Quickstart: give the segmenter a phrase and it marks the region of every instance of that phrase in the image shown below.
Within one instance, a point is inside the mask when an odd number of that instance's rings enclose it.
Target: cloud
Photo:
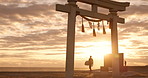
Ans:
[[[55,9],[55,3],[49,4],[42,4],[44,3],[39,4],[40,0],[0,0],[3,2],[7,3],[7,5],[1,4],[0,7],[0,19],[1,17],[0,24],[1,28],[0,29],[0,50],[6,52],[13,53],[15,54],[0,53],[0,57],[5,58],[12,58],[10,57],[17,58],[25,58],[20,60],[16,59],[13,63],[14,64],[19,65],[18,62],[21,62],[22,65],[26,63],[26,66],[28,66],[30,61],[35,61],[30,65],[35,65],[36,63],[41,62],[43,61],[43,65],[47,64],[50,61],[50,64],[58,62],[62,63],[61,62],[56,60],[54,61],[51,60],[39,60],[39,58],[35,57],[37,59],[31,59],[34,57],[31,56],[36,56],[38,55],[45,56],[45,57],[41,59],[46,59],[46,56],[52,56],[56,57],[57,55],[61,56],[65,54],[66,52],[66,45],[67,19],[67,15],[66,13],[56,12]],[[118,14],[127,19],[126,24],[122,25],[119,24],[119,39],[122,43],[122,40],[126,40],[128,42],[132,44],[130,46],[127,42],[127,44],[120,44],[122,45],[126,48],[131,47],[129,48],[138,50],[139,54],[137,53],[139,55],[145,54],[146,49],[145,44],[146,46],[147,41],[143,39],[144,36],[144,38],[148,35],[147,32],[148,18],[146,17],[148,12],[147,8],[144,8],[148,6],[146,5],[131,5],[127,10],[126,12]],[[110,41],[110,32],[109,32],[105,35],[99,33],[99,35],[97,32],[97,37],[93,37],[92,34],[91,30],[86,30],[90,32],[82,33],[81,34],[79,23],[80,25],[80,18],[78,18],[78,25],[76,29],[77,30],[76,35],[76,43],[79,42],[93,42]],[[76,48],[86,48],[91,46],[86,46],[79,44],[81,45],[76,45]],[[28,53],[26,51],[30,52],[34,51],[32,52],[38,51],[38,53],[36,54],[32,53],[25,54]],[[85,8],[90,7],[85,5],[81,5],[81,7]],[[60,2],[64,3],[67,1],[65,0],[59,0]],[[76,54],[81,54],[82,52],[77,51]],[[23,54],[16,53],[18,52],[24,52],[24,54],[22,53]],[[49,51],[49,52],[49,53],[44,53],[44,51]],[[3,62],[0,63],[5,63],[6,66],[8,64],[4,62]],[[14,4],[8,4],[9,2]],[[99,10],[103,12],[105,11],[101,10]],[[138,39],[142,38],[142,40]],[[52,51],[52,53],[51,54],[50,51]],[[22,2],[25,1],[27,2]],[[131,37],[134,36],[133,38]]]
[[[67,32],[66,31],[65,29],[55,29],[51,27],[55,27],[57,22],[56,21],[53,25],[54,20],[59,22],[58,25],[60,24],[62,25],[60,26],[65,25],[59,21],[63,21],[64,16],[57,19],[54,17],[57,16],[54,9],[55,7],[54,3],[52,4],[33,4],[29,6],[23,7],[19,7],[15,4],[11,5],[0,5],[0,8],[2,12],[0,14],[0,18],[2,18],[1,23],[1,30],[0,34],[1,46],[1,50],[17,50],[15,51],[21,50],[19,51],[28,50],[37,50],[54,49],[52,48],[56,49],[56,47],[54,47],[54,45],[58,45],[65,44],[65,37],[62,37],[63,34]],[[11,2],[18,2],[19,4],[19,0],[15,0]],[[44,47],[39,47],[41,46],[46,46]],[[37,47],[32,47],[32,46],[36,46]],[[4,2],[8,2],[10,1],[6,1]],[[51,46],[53,47],[50,47]]]
[[[42,16],[40,15],[48,13],[48,15],[52,14],[51,8],[52,9],[55,7],[53,5],[41,4],[35,4],[27,7],[20,7],[9,5],[0,5],[0,12],[1,10],[0,16],[3,17],[8,17],[9,19],[9,16],[15,16],[17,18],[16,14],[17,16],[17,14],[21,16],[27,17],[28,16]]]
[[[143,41],[135,40],[130,40],[131,43],[132,41],[133,46],[136,46],[144,44],[144,42]]]
[[[67,53],[48,53],[45,55],[62,55]]]
[[[29,1],[26,0],[0,0],[1,3],[28,3]],[[32,1],[30,0],[30,1]]]
[[[44,55],[66,55],[66,51],[64,49],[65,53],[48,53]],[[83,54],[85,52],[75,52],[75,54]]]
[[[147,23],[148,19],[147,17],[146,17],[148,13],[147,8],[144,8],[148,6],[148,5],[132,5],[126,9],[128,10],[122,13],[121,12],[121,16],[125,18],[126,19],[126,23],[122,25],[119,25],[120,30],[119,31],[119,39],[123,39],[121,40],[128,39],[134,39],[135,37],[139,37],[139,39],[142,39],[142,37],[144,37],[148,35],[147,33],[148,21]],[[140,40],[142,41],[144,40]]]
[[[140,14],[145,15],[143,14],[147,15],[148,11],[148,8],[144,8],[147,7],[148,7],[148,5],[130,5],[130,6],[126,8],[128,9],[124,12],[122,13],[127,16],[129,15],[136,14]]]
[[[15,55],[17,54],[12,55],[0,54],[0,58],[11,58],[16,57],[23,58],[27,56],[25,55]]]
[[[138,47],[138,49],[144,49],[148,50],[148,47]]]
[[[4,38],[0,38],[2,40],[1,44],[1,48],[10,48],[11,51],[12,50],[38,50],[47,49],[51,49],[55,48],[55,49],[59,47],[55,46],[54,48],[54,45],[60,45],[65,44],[66,38],[64,37],[60,37],[57,35],[61,34],[62,36],[61,32],[62,34],[63,30],[57,30],[59,31],[55,30],[52,29],[50,30],[49,31],[45,33],[33,34],[29,34],[25,36],[21,37],[9,36]],[[0,49],[3,50],[9,50],[9,49]],[[32,46],[38,46],[36,47],[30,47]],[[46,46],[44,47],[39,47],[41,46]],[[18,47],[22,47],[21,49]],[[18,48],[20,49],[17,49]]]
[[[29,55],[34,55],[36,53],[27,52],[23,52],[25,53],[16,53],[12,54],[6,53],[0,53],[0,58],[27,58],[31,56]]]
[[[35,34],[36,30],[38,32],[45,32],[41,30],[45,29],[43,30],[48,29],[53,26],[55,25],[49,20],[52,19],[58,21],[60,20],[53,19],[56,17],[54,17],[55,15],[55,11],[53,10],[55,6],[51,4],[52,5],[42,4],[35,4],[30,6],[25,7],[21,7],[6,5],[0,5],[0,11],[3,11],[0,14],[1,21],[0,19],[0,21],[1,25],[0,23],[1,29],[0,27],[1,32],[0,30],[0,35],[1,37],[10,36],[15,36],[17,33],[17,36],[22,36],[23,34],[23,36],[27,34],[30,34],[34,32]],[[19,35],[18,34],[19,32]]]
[[[48,4],[52,2],[55,2],[56,0],[53,1],[49,0],[0,0],[1,4],[3,4],[7,5],[5,4],[10,5],[14,4],[22,6],[22,5],[25,6],[23,5],[36,4]]]
[[[141,34],[137,36],[147,36],[148,34],[148,32],[144,32]],[[146,30],[147,30],[147,29],[146,28]]]
[[[60,60],[53,59],[55,60],[51,59],[35,59],[31,58],[29,59],[25,59],[21,58],[23,59],[17,59],[13,60],[11,59],[13,61],[9,62],[7,62],[11,60],[9,59],[7,60],[2,60],[0,63],[0,67],[64,67],[65,62],[64,59],[60,58],[62,59]]]

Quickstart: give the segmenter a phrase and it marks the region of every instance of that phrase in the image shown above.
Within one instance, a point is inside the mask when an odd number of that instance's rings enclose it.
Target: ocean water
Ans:
[[[49,72],[53,71],[57,71],[64,72],[65,70],[65,68],[59,67],[0,67],[0,72],[47,72],[51,71]],[[75,68],[75,70],[89,70],[86,68]]]

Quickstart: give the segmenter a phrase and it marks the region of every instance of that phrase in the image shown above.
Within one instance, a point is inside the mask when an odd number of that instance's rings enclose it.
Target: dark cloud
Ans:
[[[48,53],[45,55],[62,55],[67,53]]]
[[[26,52],[22,53],[13,53],[15,54],[2,53],[0,54],[0,58],[26,58],[31,56],[29,55],[34,55],[34,53],[29,52]],[[36,52],[36,54],[37,54],[37,53]]]
[[[148,8],[145,7],[148,7],[148,5],[132,5],[126,9],[128,10],[122,13],[121,12],[121,17],[123,15],[124,18],[126,15],[126,19],[129,19],[129,17],[135,14],[138,15],[134,17],[136,18],[131,18],[133,19],[129,21],[124,24],[125,25],[123,25],[119,27],[123,30],[119,32],[119,34],[127,36],[131,34],[128,33],[138,33],[142,31],[147,30],[148,24],[148,19],[147,19],[143,16],[146,16],[148,13]],[[146,36],[148,34],[143,34],[143,36]],[[139,19],[140,17],[141,15],[141,19]],[[143,17],[143,21],[142,19]]]
[[[4,3],[8,2],[12,3],[10,2],[14,3],[18,3],[25,2],[30,2],[26,0],[25,1],[23,0],[0,0],[0,2],[6,2]],[[32,0],[30,0],[30,1],[31,1]]]
[[[138,56],[140,53],[141,56],[142,53],[146,53],[147,53],[148,47],[146,47],[147,43],[146,41],[142,40],[138,40],[134,39],[136,40],[129,40],[130,44],[128,47],[125,48],[128,49],[135,50],[136,53],[138,51],[139,52]],[[124,44],[122,45],[126,45],[128,44]],[[141,55],[140,52],[141,52],[142,52]],[[121,41],[122,41],[122,40],[121,39]]]
[[[17,5],[18,7],[18,5],[22,6],[23,5],[24,6],[25,4],[25,6],[33,4],[39,4],[38,0],[0,0],[0,4],[4,5],[2,4],[13,5]]]
[[[18,15],[26,17],[29,16],[41,16],[41,15],[46,13],[47,11],[48,14],[52,14],[52,9],[54,9],[54,5],[40,4],[36,4],[26,7],[20,7],[8,5],[7,6],[5,5],[0,5],[0,12],[1,10],[0,16],[3,17],[4,17],[15,16],[16,18],[18,17],[14,15],[16,15],[18,14]]]
[[[17,54],[12,55],[0,54],[0,58],[11,58],[16,57],[23,58],[28,56],[25,55],[15,55]]]
[[[137,14],[143,15],[147,15],[148,13],[148,8],[145,7],[148,7],[148,5],[130,5],[130,6],[126,8],[128,9],[124,12],[121,12],[121,15],[127,16]]]
[[[144,32],[141,34],[137,36],[148,36],[148,32]]]
[[[130,40],[131,43],[132,41],[132,46],[139,46],[146,43],[142,42],[144,41],[135,40]]]
[[[147,49],[148,51],[148,47],[138,47],[138,49]]]
[[[137,33],[144,30],[148,30],[146,29],[148,25],[148,23],[145,21],[140,22],[136,21],[131,21],[122,26],[119,27],[123,29],[123,30],[119,32],[119,33],[123,35],[124,34],[133,33]]]
[[[119,40],[129,39],[130,37],[119,36]],[[123,34],[126,35],[130,35],[128,34]]]
[[[31,51],[35,50],[33,51],[39,50],[37,51],[41,50],[44,50],[51,49],[49,50],[54,49],[55,50],[61,48],[62,49],[66,47],[62,47],[52,46],[51,45],[44,47],[41,48],[40,46],[34,47],[30,45],[27,46],[32,48],[23,48],[23,47],[20,49],[15,48],[14,50],[14,48],[4,49],[0,49],[0,50],[11,51],[24,51],[33,50]],[[44,45],[43,44],[43,46],[44,46]],[[19,45],[19,47],[20,47],[20,46]]]
[[[136,58],[128,59],[128,61],[132,64],[130,65],[137,65],[133,63],[146,64],[147,62],[147,57],[146,57],[142,55],[147,55],[147,47],[145,47],[147,44],[147,40],[143,39],[147,37],[145,36],[148,36],[147,31],[148,21],[147,23],[148,19],[146,17],[148,13],[147,8],[146,8],[148,5],[132,5],[126,9],[128,10],[123,13],[121,13],[121,17],[122,16],[128,20],[124,25],[120,25],[119,28],[120,28],[119,35],[119,39],[122,43],[122,40],[125,40],[126,38],[127,42],[129,42],[129,44],[130,45],[126,46],[128,43],[127,44],[120,44],[122,45],[127,49],[133,50],[134,51],[135,49],[135,54],[136,52],[135,56],[134,55],[129,57],[133,57],[138,57]],[[136,15],[133,17],[131,16]],[[146,59],[141,59],[144,58]]]
[[[66,55],[66,51],[67,50],[62,50],[65,51],[65,53],[48,53],[44,55]],[[83,54],[85,52],[75,52],[75,54]],[[59,50],[58,49],[58,51],[59,51]]]
[[[49,30],[49,31],[45,33],[33,34],[29,34],[25,36],[21,37],[9,36],[4,38],[0,38],[2,40],[1,44],[1,48],[6,48],[4,47],[11,48],[15,48],[22,47],[22,48],[23,49],[17,49],[20,50],[37,50],[46,49],[50,49],[54,48],[52,47],[57,48],[53,46],[56,45],[60,45],[65,44],[66,38],[64,37],[59,37],[58,35],[64,32],[63,30]],[[46,47],[40,48],[41,47],[35,48],[23,48],[23,47],[27,47],[25,46],[48,46],[50,47]]]
[[[29,30],[32,31],[28,34],[32,33],[36,33],[41,32],[42,28],[41,30],[40,27],[44,27],[44,29],[49,29],[50,26],[54,26],[54,24],[51,20],[59,21],[61,19],[55,19],[55,14],[56,14],[54,9],[55,7],[55,5],[53,4],[34,4],[34,5],[23,7],[14,6],[10,5],[0,5],[0,12],[1,10],[0,17],[1,18],[0,23],[1,29],[0,34],[4,36],[6,36],[2,33],[12,32],[12,33],[16,32],[14,33],[19,33],[26,34],[26,32],[23,32]],[[24,28],[23,30],[25,31],[22,31],[22,29],[23,27]],[[39,20],[42,19],[45,18],[44,20]],[[63,25],[60,23],[59,23],[59,24]],[[37,30],[35,30],[36,28]],[[8,34],[7,36],[9,36]],[[46,19],[48,20],[45,20]],[[37,28],[38,26],[38,29]]]

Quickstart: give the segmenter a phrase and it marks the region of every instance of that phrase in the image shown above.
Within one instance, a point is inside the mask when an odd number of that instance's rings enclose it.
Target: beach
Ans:
[[[0,78],[65,78],[65,76],[64,72],[1,72],[0,74]],[[82,72],[76,72],[74,76],[74,78],[85,78],[89,73],[88,72],[84,72],[80,71]]]
[[[21,71],[23,72],[19,71],[20,72],[16,71],[10,72],[11,71],[7,72],[9,71],[5,72],[7,71],[4,72],[0,71],[0,78],[64,78],[65,76],[65,72],[63,71]],[[127,72],[122,73],[121,78],[148,78],[148,66],[132,66],[127,68],[129,68],[129,71]],[[100,72],[100,70],[93,70],[90,74],[89,70],[76,70],[74,74],[74,78],[112,78],[111,76],[111,72]]]

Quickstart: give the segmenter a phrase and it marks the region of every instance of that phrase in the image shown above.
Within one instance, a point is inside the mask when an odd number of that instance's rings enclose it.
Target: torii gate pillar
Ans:
[[[68,13],[68,21],[67,36],[67,46],[66,49],[67,47],[66,52],[66,71],[65,78],[73,78],[74,74],[74,55],[75,41],[75,29],[76,15],[76,1],[74,0],[68,0],[69,4],[68,2],[68,5],[71,5],[70,8],[71,11]]]
[[[120,69],[119,65],[120,67],[119,63],[119,59],[118,46],[118,37],[117,24],[117,19],[118,15],[117,17],[117,11],[112,9],[110,10],[111,20],[111,25],[112,23],[111,30],[111,35],[112,49],[112,56],[113,54],[112,61],[112,69],[113,73],[112,71],[112,77],[115,78],[120,78]]]

